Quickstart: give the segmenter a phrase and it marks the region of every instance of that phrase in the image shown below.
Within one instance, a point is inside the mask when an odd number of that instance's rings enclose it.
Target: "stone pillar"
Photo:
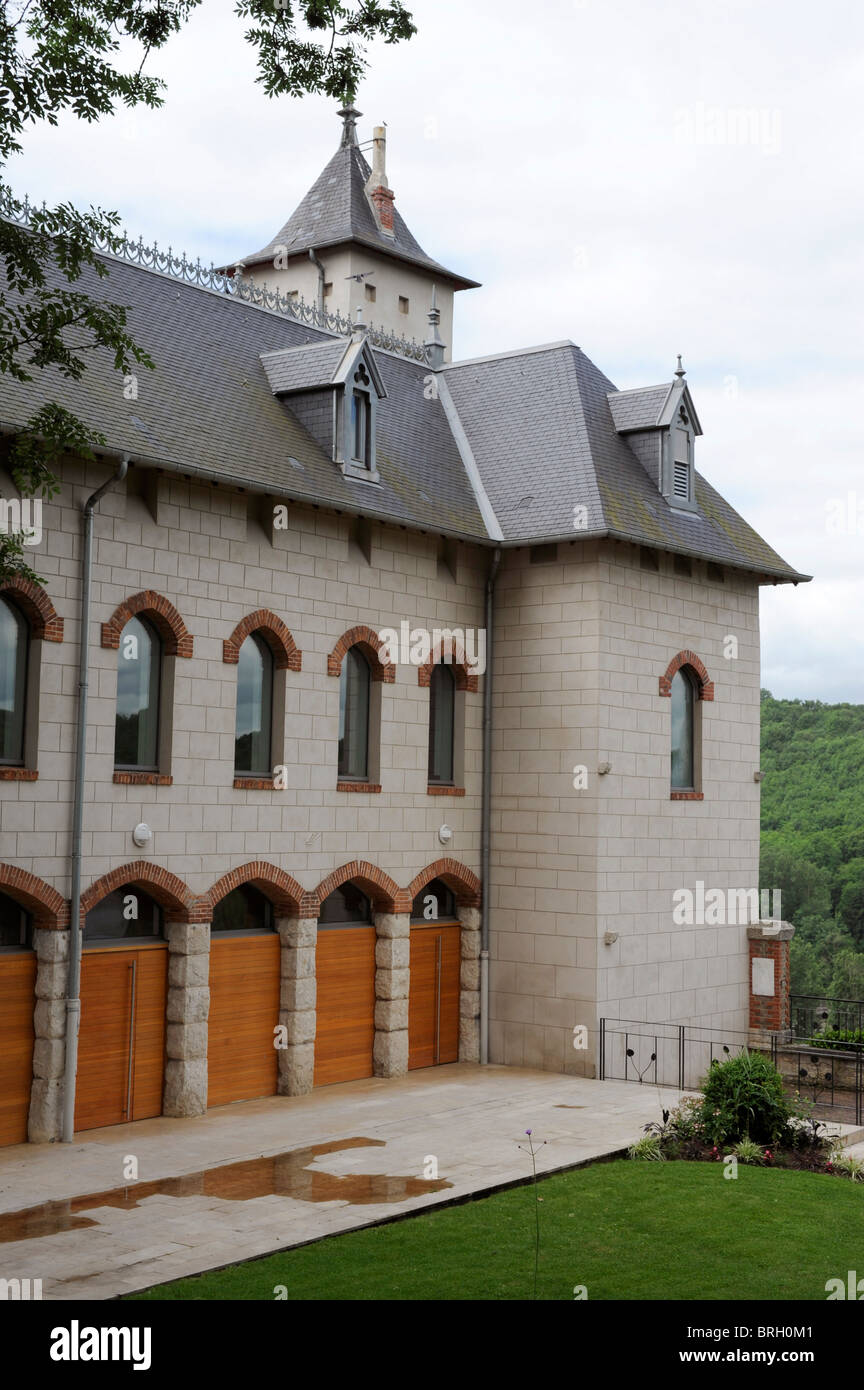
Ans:
[[[291,918],[277,918],[276,927],[281,939],[280,963],[280,1006],[279,1023],[286,1029],[286,1045],[278,1050],[278,1094],[293,1096],[306,1094],[313,1089],[316,1024],[316,963],[317,919]]]
[[[790,975],[790,942],[794,934],[794,925],[784,922],[761,921],[747,927],[749,954],[749,1024],[752,1042],[765,1042],[772,1033],[785,1033],[791,1029]]]
[[[408,914],[401,915],[374,913],[373,918],[376,930],[375,1029],[373,1057],[374,1075],[382,1077],[398,1077],[408,1073],[408,1003],[410,972],[410,918]]]
[[[64,1087],[67,970],[70,944],[70,931],[34,927],[33,942],[37,957],[37,971],[35,989],[33,1075],[27,1137],[32,1143],[58,1141],[62,1138],[62,1106]]]
[[[457,912],[461,925],[460,1007],[459,1034],[459,1062],[476,1062],[480,1061],[480,980],[481,914],[477,907],[458,907]]]
[[[172,1117],[186,1117],[204,1114],[207,1108],[207,1053],[209,1004],[210,922],[192,923],[169,922],[166,927],[169,949],[166,1052],[166,1063],[162,1114]]]

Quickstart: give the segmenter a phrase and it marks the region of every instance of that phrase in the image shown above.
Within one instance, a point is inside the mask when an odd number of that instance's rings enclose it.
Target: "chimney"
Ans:
[[[386,126],[376,126],[373,131],[373,167],[366,184],[366,191],[373,207],[379,228],[387,236],[394,237],[394,215],[393,211],[394,193],[388,188],[386,170]]]
[[[425,349],[428,365],[434,370],[440,370],[444,364],[446,346],[441,338],[439,329],[440,319],[440,311],[437,305],[436,289],[433,284],[431,305],[427,316],[430,327],[428,336],[423,345]]]

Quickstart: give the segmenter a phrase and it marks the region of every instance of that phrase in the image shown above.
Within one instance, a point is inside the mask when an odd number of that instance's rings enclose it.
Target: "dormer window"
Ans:
[[[689,502],[691,497],[692,436],[687,415],[682,407],[673,430],[673,456],[672,493],[673,499]]]
[[[370,465],[371,453],[371,419],[370,378],[362,361],[353,378],[353,388],[351,396],[351,418],[352,460],[368,469]]]

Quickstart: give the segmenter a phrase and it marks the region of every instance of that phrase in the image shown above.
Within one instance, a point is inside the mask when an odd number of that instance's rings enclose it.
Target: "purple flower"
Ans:
[[[529,1129],[525,1131],[526,1135],[530,1137],[532,1133],[532,1129]]]

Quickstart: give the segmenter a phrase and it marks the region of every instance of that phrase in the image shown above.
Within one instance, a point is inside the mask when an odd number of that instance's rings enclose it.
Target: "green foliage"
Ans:
[[[752,1139],[744,1138],[733,1145],[731,1151],[741,1162],[751,1164],[762,1163],[764,1159],[764,1149]]]
[[[864,1182],[864,1160],[848,1152],[842,1151],[832,1156],[832,1165],[834,1169],[849,1176],[853,1182]]]
[[[782,890],[782,915],[797,927],[791,947],[792,989],[795,994],[822,994],[850,998],[864,998],[864,783],[859,772],[864,761],[864,705],[829,705],[816,701],[779,701],[764,689],[761,693],[762,749],[762,843],[760,887]]]
[[[794,1109],[784,1093],[782,1079],[769,1060],[760,1053],[743,1052],[720,1062],[713,1063],[702,1085],[701,1123],[714,1144],[735,1143],[747,1138],[763,1146],[777,1143],[787,1134]]]
[[[821,1033],[813,1035],[808,1041],[809,1046],[829,1050],[849,1050],[849,1045],[853,1043],[857,1048],[864,1044],[864,1029],[844,1029],[830,1028]]]
[[[0,167],[21,150],[21,137],[28,128],[43,122],[56,126],[61,113],[68,112],[89,123],[112,115],[118,107],[162,106],[163,81],[143,71],[149,57],[183,27],[201,0],[31,0],[0,9]],[[110,250],[118,247],[118,214],[96,208],[81,213],[68,204],[31,210],[26,227],[9,218],[21,218],[22,206],[0,180],[0,199],[7,215],[0,218],[0,371],[23,383],[47,368],[75,381],[81,378],[94,353],[108,354],[117,373],[155,366],[127,332],[125,307],[111,301],[110,290],[94,295],[95,281],[109,277],[108,265],[95,251],[99,240]],[[350,101],[366,66],[364,43],[375,38],[394,44],[416,33],[411,17],[398,0],[388,6],[369,0],[243,0],[234,7],[239,19],[253,21],[244,37],[258,51],[258,79],[269,97],[315,92]],[[14,484],[25,497],[48,497],[57,491],[53,467],[64,452],[74,451],[88,458],[104,438],[54,402],[27,421],[11,462]],[[21,535],[0,533],[0,580],[12,573],[39,580],[27,564]]]
[[[628,1147],[628,1156],[632,1159],[646,1161],[665,1161],[665,1156],[662,1150],[660,1135],[648,1133]]]

